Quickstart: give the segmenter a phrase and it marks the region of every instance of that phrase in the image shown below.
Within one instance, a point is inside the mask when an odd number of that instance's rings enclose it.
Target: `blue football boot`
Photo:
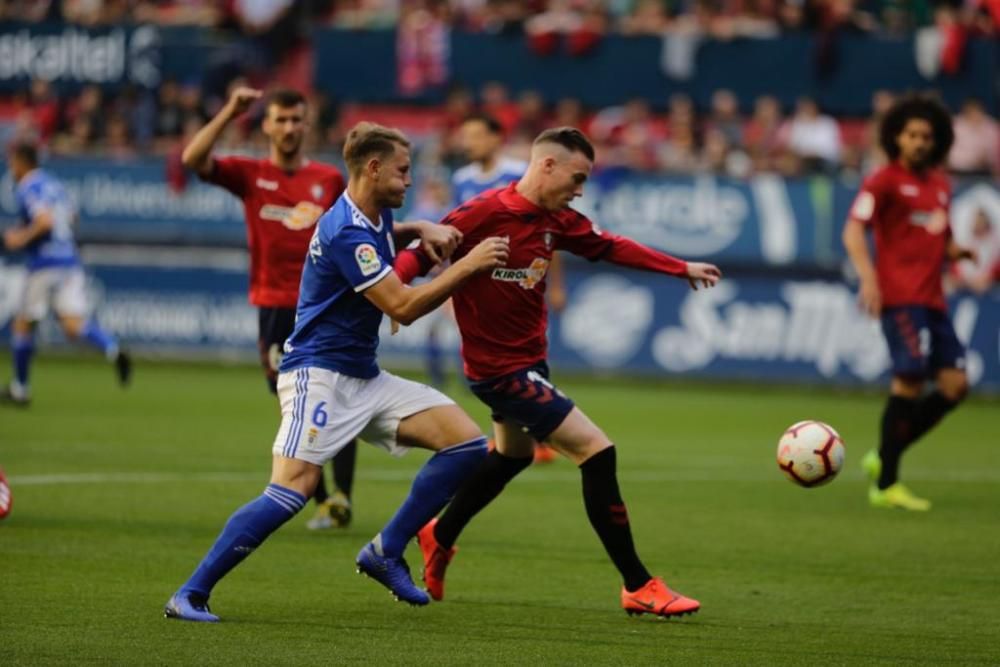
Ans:
[[[219,617],[211,613],[208,603],[208,598],[198,593],[182,590],[174,594],[165,606],[164,611],[165,617],[198,622],[219,622]]]
[[[392,558],[377,554],[374,543],[368,543],[359,553],[356,559],[357,572],[376,580],[388,589],[396,599],[414,605],[426,605],[430,602],[430,598],[426,592],[416,587],[413,583],[408,565],[403,558]]]

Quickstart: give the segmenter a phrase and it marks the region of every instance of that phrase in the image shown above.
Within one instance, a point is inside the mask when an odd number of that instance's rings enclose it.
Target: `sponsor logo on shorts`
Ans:
[[[514,282],[524,289],[533,289],[537,284],[543,280],[546,274],[549,263],[549,261],[541,258],[536,258],[528,268],[495,268],[491,274],[493,279],[505,282]]]
[[[374,246],[366,243],[358,245],[355,250],[355,258],[362,275],[367,276],[372,275],[380,271],[382,267],[378,254]]]

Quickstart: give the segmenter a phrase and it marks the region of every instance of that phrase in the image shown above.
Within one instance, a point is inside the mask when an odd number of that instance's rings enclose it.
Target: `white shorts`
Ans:
[[[306,367],[283,373],[278,376],[277,390],[282,412],[282,420],[273,447],[274,454],[322,465],[331,459],[351,440],[358,437],[397,456],[405,454],[409,449],[397,443],[397,429],[401,420],[430,408],[455,404],[452,400],[433,388],[381,371],[377,378],[361,379],[314,367]]]
[[[26,277],[17,316],[31,322],[36,322],[45,318],[51,304],[58,316],[65,317],[84,317],[87,312],[85,292],[85,278],[83,270],[79,266],[44,268],[29,272]]]

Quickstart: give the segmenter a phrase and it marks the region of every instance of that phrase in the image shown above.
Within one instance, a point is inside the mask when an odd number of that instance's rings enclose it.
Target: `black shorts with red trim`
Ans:
[[[894,375],[916,379],[931,378],[936,371],[946,368],[965,369],[965,348],[959,340],[947,313],[941,310],[920,306],[899,306],[884,309],[881,318],[882,327],[888,346]]]
[[[518,425],[538,441],[544,441],[565,419],[574,407],[574,402],[550,382],[548,365],[544,361],[500,377],[479,381],[470,380],[470,389],[481,401],[491,408],[493,421],[498,422],[508,422]]]

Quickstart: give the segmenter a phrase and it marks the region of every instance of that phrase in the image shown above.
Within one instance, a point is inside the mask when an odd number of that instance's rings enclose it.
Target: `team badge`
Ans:
[[[363,276],[368,276],[376,273],[382,269],[381,264],[375,247],[370,244],[361,244],[355,248],[355,258],[360,271]]]
[[[307,441],[310,446],[314,444],[318,436],[319,430],[315,427],[311,427],[307,434]]]
[[[323,194],[323,187],[319,184],[312,184],[310,191],[313,199],[318,201],[322,198]]]
[[[551,250],[553,241],[551,232],[547,231],[544,234],[544,242],[547,250]]]
[[[874,212],[876,202],[874,196],[869,191],[861,191],[858,195],[851,209],[851,216],[862,221],[866,221],[871,218]]]

